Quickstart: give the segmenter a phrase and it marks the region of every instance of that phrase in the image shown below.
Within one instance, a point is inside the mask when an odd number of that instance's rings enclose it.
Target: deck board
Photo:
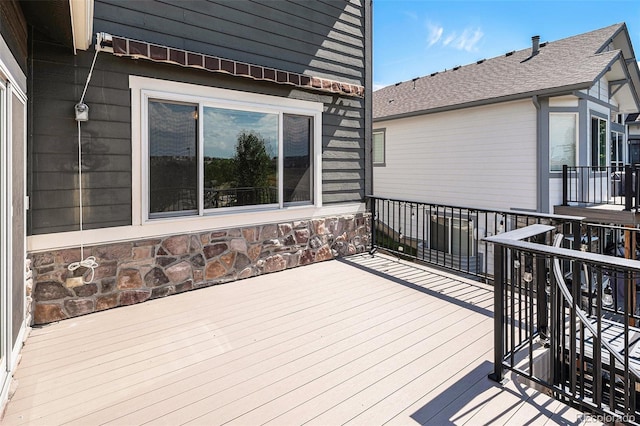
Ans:
[[[2,425],[41,424],[45,425],[230,424],[246,425],[343,424],[476,424],[492,422],[499,424],[569,424],[578,418],[579,413],[512,380],[504,388],[486,378],[493,368],[493,294],[490,286],[445,272],[382,255],[359,255],[235,282],[64,321],[31,331],[15,376],[20,384],[6,411]]]

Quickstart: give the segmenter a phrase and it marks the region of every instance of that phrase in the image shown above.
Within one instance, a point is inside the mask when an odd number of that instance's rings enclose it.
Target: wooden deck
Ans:
[[[502,387],[486,378],[492,369],[493,347],[492,288],[483,284],[381,255],[360,255],[271,274],[77,318],[31,330],[16,375],[19,385],[1,424],[68,425],[172,425],[267,424],[280,425],[317,424],[321,425],[506,424],[511,425],[580,424],[580,413],[512,380]]]

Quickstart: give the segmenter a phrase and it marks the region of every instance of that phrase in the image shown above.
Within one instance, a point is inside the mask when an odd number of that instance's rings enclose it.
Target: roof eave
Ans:
[[[463,103],[450,105],[423,110],[409,112],[379,117],[374,117],[373,121],[376,122],[392,120],[450,111],[455,110],[512,101],[526,99],[536,96],[550,97],[554,96],[573,95],[574,91],[588,89],[594,84],[590,81],[575,84],[573,85],[521,93],[486,99]]]

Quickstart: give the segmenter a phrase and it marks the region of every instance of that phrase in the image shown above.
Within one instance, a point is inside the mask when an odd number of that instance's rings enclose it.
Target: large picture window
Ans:
[[[577,114],[569,113],[551,113],[549,116],[549,125],[550,171],[562,171],[563,165],[576,166],[577,152]]]
[[[317,107],[310,109],[219,99],[212,99],[194,96],[170,95],[148,92],[142,101],[146,104],[146,150],[142,153],[147,160],[146,181],[141,189],[147,194],[147,211],[149,219],[182,216],[204,215],[215,212],[267,208],[275,209],[299,205],[311,205],[315,204],[318,167],[316,160],[317,143],[316,127],[320,125],[321,109]],[[262,96],[261,100],[273,98],[274,104],[279,98]],[[286,100],[291,104],[297,101]]]
[[[204,107],[204,209],[247,206],[278,203],[278,122],[279,118],[277,114],[219,108]]]

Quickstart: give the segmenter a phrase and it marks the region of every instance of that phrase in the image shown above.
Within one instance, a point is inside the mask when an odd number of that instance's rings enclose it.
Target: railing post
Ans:
[[[633,196],[634,189],[633,180],[633,173],[632,169],[630,165],[625,165],[625,173],[624,171],[625,181],[624,185],[625,187],[625,211],[630,211],[632,207],[633,201]]]
[[[541,339],[543,342],[547,342],[549,337],[548,329],[549,327],[548,302],[548,296],[546,292],[547,279],[546,262],[543,256],[536,256],[535,269],[536,267],[536,286],[537,320],[538,331]],[[544,244],[545,237],[541,235],[534,238],[534,241],[541,244]]]
[[[503,382],[503,365],[504,349],[503,345],[504,337],[503,333],[504,329],[504,304],[505,272],[506,249],[503,245],[496,244],[494,251],[494,371],[488,375],[489,379],[498,382]]]
[[[564,164],[563,163],[562,170],[562,203],[563,207],[568,205],[568,165]]]
[[[377,249],[376,233],[377,225],[376,208],[377,200],[373,197],[369,197],[371,217],[370,220],[371,228],[370,226],[371,238],[371,244],[370,253],[373,254]]]

